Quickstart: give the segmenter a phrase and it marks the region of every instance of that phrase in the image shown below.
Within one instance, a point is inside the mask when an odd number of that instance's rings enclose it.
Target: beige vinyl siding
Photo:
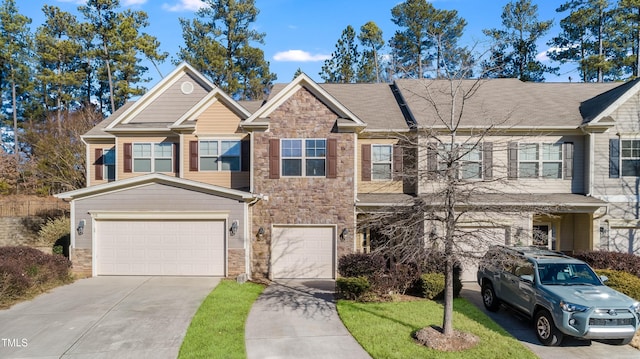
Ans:
[[[585,146],[584,135],[540,135],[525,133],[506,133],[499,135],[491,135],[484,137],[483,142],[491,142],[493,147],[492,171],[493,177],[492,181],[478,183],[479,188],[510,193],[576,193],[581,194],[585,192]],[[574,143],[573,179],[547,179],[543,178],[529,179],[522,178],[514,179],[507,179],[508,163],[508,148],[509,142],[524,143],[557,143],[570,142]],[[421,169],[420,193],[436,192],[442,190],[442,183],[426,178],[427,155],[426,146],[429,140],[423,137],[419,151],[419,165]],[[470,137],[458,136],[456,141],[461,144]],[[449,140],[443,137],[442,139],[446,144]],[[470,140],[469,143],[473,143],[478,140]]]
[[[226,134],[233,134],[239,132],[239,124],[241,120],[239,117],[220,101],[216,101],[197,118],[196,123],[196,135],[200,136],[204,136]]]
[[[403,181],[383,180],[362,181],[362,145],[394,145],[399,141],[396,139],[358,139],[357,149],[356,147],[357,155],[357,168],[355,173],[357,180],[358,193],[403,193]]]
[[[179,143],[179,137],[153,136],[138,136],[136,137],[119,137],[117,142],[116,157],[117,176],[118,180],[134,177],[147,174],[150,172],[136,172],[124,173],[124,143],[155,143],[168,142]],[[171,172],[162,172],[165,174],[171,176],[177,176],[178,174]]]
[[[152,123],[165,122],[172,123],[176,121],[209,93],[189,74],[184,74],[181,78],[164,91],[151,103],[141,112],[137,114],[135,118],[131,123]],[[193,84],[193,92],[190,94],[184,94],[181,90],[182,84],[188,81]]]
[[[244,203],[234,200],[160,184],[151,184],[143,186],[75,200],[76,223],[72,224],[75,228],[80,220],[84,219],[86,223],[83,235],[76,234],[76,248],[91,249],[92,221],[89,211],[125,211],[129,212],[168,211],[172,212],[187,211],[228,211],[229,222],[239,220],[238,232],[233,236],[228,237],[229,248],[244,248],[245,229],[244,222]]]

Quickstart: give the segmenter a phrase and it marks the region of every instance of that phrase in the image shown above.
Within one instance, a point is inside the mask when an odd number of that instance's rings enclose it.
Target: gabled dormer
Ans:
[[[245,108],[222,91],[191,66],[184,62],[139,99],[124,106],[82,137],[87,145],[88,170],[87,174],[88,186],[153,173],[160,173],[230,188],[246,188],[249,184],[249,150],[244,133],[238,125],[250,115]]]

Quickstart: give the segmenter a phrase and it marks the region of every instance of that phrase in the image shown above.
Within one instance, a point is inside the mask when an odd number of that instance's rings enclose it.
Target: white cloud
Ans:
[[[322,54],[312,54],[308,52],[301,50],[286,50],[288,51],[279,52],[274,55],[273,59],[277,61],[290,62],[308,62],[323,61],[332,57],[330,55]]]
[[[203,1],[199,0],[179,0],[179,2],[173,5],[165,3],[162,6],[163,9],[171,12],[192,11],[196,11],[201,8],[207,6]]]
[[[538,61],[542,62],[546,62],[550,61],[550,58],[548,56],[546,51],[540,53],[538,53],[535,58]],[[552,49],[548,50],[551,51],[551,50]]]
[[[146,0],[123,0],[122,2],[122,6],[126,6],[141,5],[145,4],[148,1]]]

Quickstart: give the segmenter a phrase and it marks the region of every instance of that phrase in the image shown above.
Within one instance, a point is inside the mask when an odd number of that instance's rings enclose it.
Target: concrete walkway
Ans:
[[[331,280],[291,280],[270,284],[253,305],[246,324],[245,340],[248,359],[324,358],[341,359],[364,359],[370,357],[355,340],[343,325],[337,313],[333,296],[335,286],[335,282]]]
[[[184,336],[194,314],[204,299],[219,282],[220,278],[202,277],[97,277],[79,280],[69,285],[59,287],[30,301],[18,304],[7,310],[0,310],[0,358],[155,358],[176,358]]]

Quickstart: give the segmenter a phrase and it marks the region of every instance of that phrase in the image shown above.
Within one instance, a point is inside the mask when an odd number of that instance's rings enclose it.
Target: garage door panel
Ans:
[[[334,278],[335,246],[335,227],[302,227],[274,227],[272,242],[272,270],[274,278]]]
[[[98,221],[96,227],[97,237],[96,242],[97,275],[224,275],[225,263],[225,227],[223,221],[188,221],[172,220],[154,221],[115,220],[111,221]]]

